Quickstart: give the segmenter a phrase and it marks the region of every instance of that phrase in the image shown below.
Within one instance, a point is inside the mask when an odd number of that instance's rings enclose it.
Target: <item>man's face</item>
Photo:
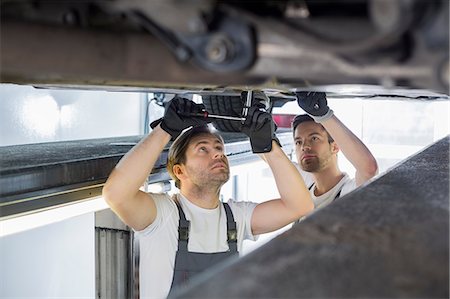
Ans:
[[[326,131],[321,125],[311,121],[305,121],[297,126],[294,133],[294,138],[296,150],[296,155],[298,163],[303,170],[309,172],[319,172],[332,164],[330,163],[336,163],[335,155],[337,152],[337,147],[334,143],[330,144],[328,141],[328,136]]]
[[[215,185],[219,187],[223,185],[229,178],[230,174],[228,160],[224,151],[224,144],[217,137],[212,134],[202,134],[193,138],[190,142],[186,152],[186,162],[184,165],[184,170],[186,175],[195,185],[200,186],[206,185],[211,186]]]

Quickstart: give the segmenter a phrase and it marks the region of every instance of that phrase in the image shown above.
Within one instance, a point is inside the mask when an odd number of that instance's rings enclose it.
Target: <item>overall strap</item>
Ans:
[[[334,202],[338,197],[339,199],[342,190],[343,186],[342,186],[337,194],[333,200]]]
[[[189,237],[190,221],[187,220],[185,215],[180,205],[176,200],[175,202],[178,209],[179,217],[178,238],[178,245],[179,249],[183,249],[187,251],[187,248]]]
[[[235,222],[233,214],[230,207],[229,207],[228,203],[223,203],[226,214],[227,220],[227,241],[229,246],[229,250],[233,252],[237,252],[237,235],[236,222]]]
[[[341,186],[338,192],[333,200],[334,201],[339,198],[340,198],[341,193],[345,185],[345,181]]]
[[[341,193],[346,183],[345,181],[342,183],[342,179],[343,180],[345,179],[346,175],[343,175],[345,176],[341,179],[339,183],[341,183],[343,184],[340,187],[338,192],[333,200],[334,201],[339,198],[340,198]]]

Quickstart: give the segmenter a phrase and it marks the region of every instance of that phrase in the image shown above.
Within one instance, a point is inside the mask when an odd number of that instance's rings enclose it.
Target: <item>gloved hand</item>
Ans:
[[[189,114],[198,113],[203,113],[206,107],[202,104],[197,104],[192,101],[185,98],[180,97],[176,96],[170,102],[166,109],[163,117],[151,123],[150,127],[154,128],[160,123],[163,130],[170,134],[173,140],[177,138],[181,133],[185,129],[192,126],[199,126],[206,125],[210,120],[206,118],[191,116]]]
[[[326,94],[323,92],[313,92],[301,91],[296,93],[297,101],[299,106],[315,120],[315,122],[320,123],[330,118],[333,114],[333,110],[331,110],[327,104]]]
[[[262,107],[263,105],[258,104],[249,108],[246,119],[241,129],[250,139],[250,141],[253,153],[261,153],[270,152],[272,149],[272,140],[274,140],[281,146],[279,141],[275,134],[275,125],[272,119],[271,114],[265,111]]]

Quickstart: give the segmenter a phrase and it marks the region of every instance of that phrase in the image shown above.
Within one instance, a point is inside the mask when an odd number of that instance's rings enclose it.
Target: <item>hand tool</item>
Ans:
[[[244,117],[235,117],[231,116],[217,115],[211,114],[206,111],[202,111],[204,112],[196,113],[189,113],[189,116],[197,117],[210,118],[222,119],[226,120],[239,121],[245,121],[246,118]]]

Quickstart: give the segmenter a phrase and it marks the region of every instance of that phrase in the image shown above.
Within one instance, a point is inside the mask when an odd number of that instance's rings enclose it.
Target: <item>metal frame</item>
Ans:
[[[124,137],[38,144],[0,147],[0,207],[0,220],[76,202],[100,195],[104,184],[111,171],[123,155],[133,147],[143,136],[133,136],[131,137]],[[252,154],[250,145],[246,136],[240,133],[221,133],[226,143],[225,147],[231,167],[260,159],[257,155]],[[165,168],[168,150],[167,146],[156,163],[154,171],[149,175],[148,183],[155,183],[169,180],[170,178]],[[293,150],[292,132],[288,132],[277,134],[285,151],[289,153]]]

